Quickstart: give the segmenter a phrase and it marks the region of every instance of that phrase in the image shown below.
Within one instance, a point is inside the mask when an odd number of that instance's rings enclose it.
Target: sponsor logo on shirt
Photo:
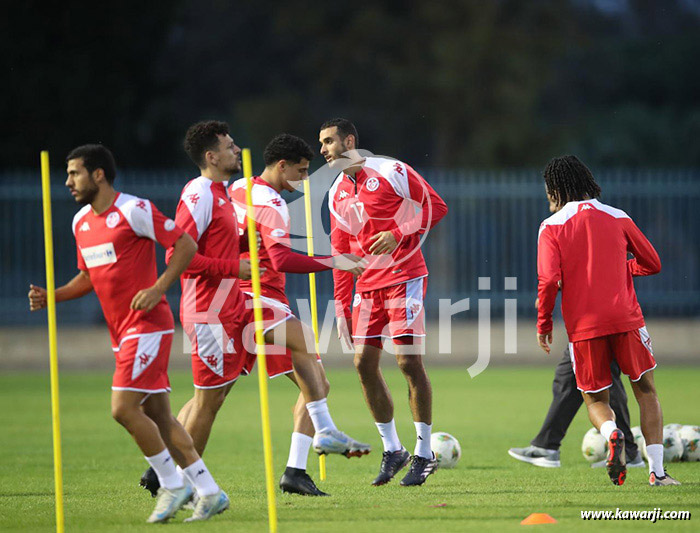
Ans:
[[[380,183],[379,184],[379,179],[375,177],[372,177],[367,180],[366,187],[368,191],[372,192],[376,191],[379,187]]]
[[[117,262],[117,258],[113,243],[107,243],[91,247],[81,248],[81,254],[85,263],[88,268],[93,268]]]
[[[164,229],[167,231],[171,231],[175,228],[176,224],[175,223],[172,219],[169,219],[164,222]]]
[[[116,211],[111,213],[107,216],[106,221],[105,223],[108,228],[112,228],[116,227],[120,220],[120,216],[118,212],[117,213]]]
[[[79,231],[89,231],[90,229],[90,227],[87,221],[86,221],[80,226]]]

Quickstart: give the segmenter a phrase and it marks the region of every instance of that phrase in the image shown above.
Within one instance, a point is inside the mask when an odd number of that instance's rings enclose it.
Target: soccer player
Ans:
[[[367,404],[376,422],[384,447],[384,452],[379,474],[372,485],[385,485],[411,460],[411,467],[400,483],[404,486],[421,485],[438,465],[430,447],[432,416],[432,389],[422,359],[422,339],[425,335],[423,306],[428,272],[420,248],[423,234],[438,223],[447,211],[446,204],[418,173],[405,163],[387,158],[363,157],[357,152],[359,138],[355,126],[344,118],[326,121],[320,128],[320,151],[331,167],[341,171],[329,192],[329,207],[331,215],[331,241],[335,251],[363,256],[368,260],[368,267],[358,279],[353,299],[353,277],[351,273],[334,271],[334,291],[339,335],[344,344],[355,347],[355,362]],[[409,400],[417,435],[412,462],[408,451],[402,446],[395,427],[393,401],[379,366],[383,338],[391,338],[396,346],[396,360],[408,384]],[[352,337],[348,323],[352,319]]]
[[[624,435],[615,422],[615,416],[609,404],[609,389],[612,384],[610,365],[614,359],[629,378],[640,409],[641,428],[647,444],[650,475],[649,483],[653,486],[676,485],[681,484],[665,472],[663,462],[663,417],[653,378],[653,370],[656,366],[650,339],[634,289],[633,276],[653,275],[660,271],[661,265],[655,249],[626,213],[596,200],[602,192],[589,170],[576,156],[565,156],[552,159],[545,168],[544,179],[551,212],[556,212],[540,225],[538,241],[538,311],[537,340],[542,349],[549,354],[552,337],[552,313],[559,288],[562,292],[562,311],[568,335],[573,369],[592,423],[608,441],[609,454],[606,466],[611,481],[617,485],[623,484],[626,476]]]
[[[204,451],[216,416],[224,400],[248,361],[244,336],[248,331],[252,342],[253,328],[245,328],[253,322],[252,299],[241,292],[237,278],[250,277],[248,260],[240,260],[239,233],[234,207],[227,193],[225,183],[240,170],[240,149],[231,138],[228,125],[224,122],[208,121],[195,124],[188,129],[184,144],[186,152],[202,173],[184,187],[177,209],[175,222],[199,243],[199,251],[181,277],[183,291],[181,303],[181,322],[191,341],[193,375],[195,390],[193,398],[184,405],[177,417],[190,434],[199,453]],[[355,441],[337,429],[329,412],[326,398],[329,388],[323,367],[317,363],[317,355],[307,351],[301,323],[292,319],[292,313],[277,307],[265,329],[265,341],[275,345],[275,331],[282,330],[286,338],[286,345],[291,351],[296,382],[300,387],[315,433],[313,446],[317,453],[336,453],[348,455],[361,455],[369,452],[369,446]],[[153,492],[155,485],[147,471],[142,478],[142,485]]]
[[[195,449],[191,437],[171,414],[169,399],[170,386],[167,371],[174,324],[172,313],[164,295],[166,291],[185,269],[196,252],[197,245],[174,221],[167,218],[149,201],[116,191],[113,187],[116,171],[114,159],[107,147],[93,144],[77,147],[67,157],[67,186],[76,201],[84,206],[74,217],[72,226],[78,250],[77,259],[79,272],[70,282],[56,290],[56,302],[82,297],[94,289],[100,301],[109,330],[116,361],[112,387],[112,417],[130,433],[156,473],[161,486],[155,509],[147,522],[165,522],[192,498],[194,486],[199,497],[198,504],[190,520],[204,520],[227,509],[229,505],[228,497],[218,486]],[[171,261],[161,276],[157,276],[154,241],[173,251]],[[31,284],[29,295],[31,311],[44,308],[47,302],[45,289]]]
[[[280,317],[296,331],[307,328],[291,312],[285,291],[285,272],[301,274],[335,269],[357,275],[362,273],[365,262],[350,254],[334,256],[310,256],[292,252],[290,240],[290,220],[286,202],[280,193],[284,191],[295,191],[301,181],[308,178],[309,163],[314,157],[310,147],[303,139],[284,133],[273,138],[263,152],[265,167],[261,175],[253,178],[252,198],[255,209],[255,226],[260,239],[258,254],[260,264],[265,270],[261,278],[263,302],[267,308],[278,308],[285,313]],[[306,471],[307,461],[314,434],[314,428],[305,405],[304,396],[300,393],[294,409],[294,428],[286,469],[280,480],[280,488],[285,492],[316,496],[325,496],[325,492],[320,491]],[[242,238],[247,239],[246,179],[239,179],[228,188],[236,213]],[[270,377],[286,375],[298,386],[294,373],[291,350],[287,349],[285,353],[271,355],[267,359],[267,370]],[[253,290],[251,281],[241,281],[241,289],[251,296]],[[251,371],[256,359],[255,354],[251,354],[244,370],[245,374]],[[307,339],[312,337],[313,333],[308,332]],[[247,252],[240,257],[248,258]]]
[[[512,448],[508,450],[509,455],[515,459],[541,467],[560,467],[560,445],[570,425],[583,402],[581,395],[576,386],[576,380],[572,366],[569,348],[567,346],[556,368],[552,388],[553,397],[545,419],[539,432],[528,447],[520,448]],[[645,463],[631,433],[626,391],[620,377],[620,368],[614,360],[611,364],[612,385],[610,389],[610,405],[616,416],[616,423],[625,436],[625,450],[628,467],[644,467]],[[591,465],[593,467],[605,467],[607,459]]]

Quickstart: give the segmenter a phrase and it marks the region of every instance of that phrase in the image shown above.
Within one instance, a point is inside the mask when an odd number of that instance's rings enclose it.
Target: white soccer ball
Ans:
[[[677,462],[681,460],[684,451],[684,447],[681,439],[677,431],[665,427],[663,431],[664,461],[664,463]]]
[[[672,423],[668,424],[667,423],[664,427],[664,430],[667,430],[666,429],[678,432],[683,426],[682,424]]]
[[[686,425],[679,430],[678,435],[680,436],[684,449],[682,460],[687,461],[700,461],[700,426]]]
[[[634,426],[631,430],[635,442],[643,458],[648,461],[648,458],[646,448],[646,444],[645,439],[642,433],[640,426]]]
[[[461,457],[461,448],[457,439],[448,433],[442,432],[432,433],[431,440],[431,448],[435,455],[438,463],[439,468],[454,468]]]
[[[581,451],[584,457],[588,462],[593,463],[598,462],[606,458],[607,452],[607,441],[596,428],[592,428],[587,431],[583,438]]]

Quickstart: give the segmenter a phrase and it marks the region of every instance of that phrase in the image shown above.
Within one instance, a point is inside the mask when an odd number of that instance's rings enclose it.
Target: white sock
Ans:
[[[293,431],[292,435],[287,466],[288,467],[306,470],[309,450],[312,444],[313,438],[304,434]]]
[[[648,444],[646,448],[649,466],[649,472],[654,474],[658,477],[663,477],[665,474],[663,463],[663,444]]]
[[[176,467],[177,472],[182,476],[184,483],[188,485],[193,486],[192,480],[190,480],[186,472],[178,465]]]
[[[201,458],[182,470],[185,471],[184,472],[194,486],[199,496],[202,497],[212,495],[218,493],[220,489],[209,472]]]
[[[327,404],[327,399],[323,397],[323,399],[307,403],[306,407],[314,426],[314,428],[317,433],[325,430],[335,430],[337,429],[330,415]]]
[[[162,452],[150,457],[144,457],[156,473],[161,486],[166,489],[170,490],[183,487],[184,483],[182,476],[176,469],[176,465],[166,447]]]
[[[613,431],[617,429],[616,423],[612,420],[608,420],[602,424],[599,431],[604,438],[608,441],[610,440],[610,437]]]
[[[416,445],[414,451],[414,455],[429,459],[432,459],[431,440],[431,431],[432,425],[426,424],[422,422],[414,422],[416,430],[417,438]]]
[[[402,447],[401,443],[396,430],[395,420],[393,418],[390,422],[384,423],[376,422],[375,424],[377,427],[383,443],[384,451],[389,452],[393,452],[401,449]]]

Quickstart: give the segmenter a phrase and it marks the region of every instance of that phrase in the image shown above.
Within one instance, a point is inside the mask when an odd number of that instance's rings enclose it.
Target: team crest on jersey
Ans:
[[[338,200],[341,200],[349,196],[349,194],[347,191],[343,190],[339,192],[338,196]]]
[[[90,227],[87,221],[86,221],[80,226],[79,231],[89,231],[90,229]]]
[[[120,218],[119,213],[115,211],[115,212],[110,213],[107,217],[105,223],[108,228],[112,228],[116,227],[120,220]]]
[[[353,300],[353,307],[357,307],[361,302],[361,298],[360,294],[355,293]]]
[[[368,191],[372,192],[376,191],[379,187],[380,183],[378,178],[374,177],[372,177],[367,180],[366,187]]]
[[[164,223],[164,229],[167,231],[171,231],[174,229],[175,229],[176,224],[175,223],[172,219],[167,219]]]

